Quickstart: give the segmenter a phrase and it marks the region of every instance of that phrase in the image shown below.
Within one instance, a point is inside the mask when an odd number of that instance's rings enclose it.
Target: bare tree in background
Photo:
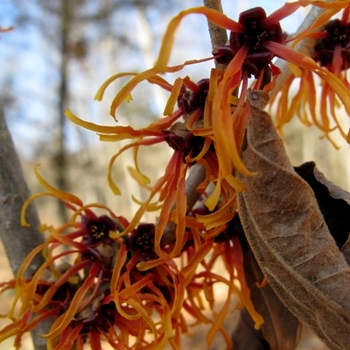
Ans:
[[[68,106],[84,107],[83,113],[92,111],[92,98],[98,85],[109,75],[116,72],[116,62],[125,60],[129,57],[145,57],[145,64],[150,66],[154,54],[145,51],[155,49],[151,46],[140,43],[138,39],[132,42],[129,29],[120,21],[125,19],[120,14],[129,13],[136,8],[144,27],[149,11],[156,12],[176,11],[179,5],[177,1],[164,2],[119,0],[107,0],[95,2],[87,0],[63,1],[36,1],[25,4],[18,2],[15,26],[19,32],[25,28],[28,32],[34,30],[38,35],[24,45],[42,48],[37,58],[45,64],[32,65],[32,70],[37,69],[42,75],[43,82],[39,92],[30,91],[32,87],[27,80],[22,82],[19,77],[11,84],[7,84],[8,90],[4,102],[7,117],[17,123],[21,114],[20,123],[36,123],[31,126],[40,137],[32,137],[32,145],[27,144],[28,148],[35,149],[35,163],[42,155],[51,159],[50,173],[51,183],[56,187],[66,191],[72,190],[73,184],[69,177],[70,165],[74,162],[72,152],[72,144],[75,144],[75,149],[85,149],[85,163],[90,173],[99,172],[94,166],[88,149],[92,142],[96,142],[96,138],[87,138],[87,134],[66,122],[64,111]],[[27,96],[26,105],[22,107],[22,99],[17,98],[16,87],[24,83],[22,96]],[[17,67],[22,65],[21,56],[17,56],[17,50],[8,52],[8,65],[12,62],[11,55],[17,58]],[[58,214],[62,219],[67,220],[66,209],[63,204],[59,204]],[[101,42],[109,42],[113,49],[104,55]],[[48,111],[46,115],[42,117],[36,115],[37,106]],[[74,83],[78,81],[96,81],[96,89],[89,83]],[[92,189],[97,197],[101,195],[101,188]],[[135,114],[145,115],[138,105]],[[34,121],[27,120],[31,113],[34,114]],[[140,69],[136,60],[134,70]],[[97,66],[92,63],[101,61],[101,66]],[[12,109],[8,102],[13,98]],[[152,35],[150,27],[147,35]],[[80,86],[79,91],[72,87]]]

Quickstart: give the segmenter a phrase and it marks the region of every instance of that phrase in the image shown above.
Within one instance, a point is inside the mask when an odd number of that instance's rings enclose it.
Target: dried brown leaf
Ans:
[[[335,199],[340,199],[344,201],[349,205],[350,205],[350,193],[346,191],[345,190],[329,181],[322,172],[318,170],[316,166],[314,168],[314,175],[316,179],[319,183],[321,183],[326,186],[331,197]]]
[[[335,185],[325,177],[323,173],[318,170],[314,162],[307,162],[297,167],[294,168],[299,175],[309,184],[313,191],[319,207],[325,221],[331,234],[335,240],[339,248],[343,247],[344,243],[348,240],[350,231],[350,194],[346,191],[338,186]]]
[[[259,91],[254,91],[248,96],[251,107],[251,115],[247,130],[246,147],[242,154],[243,161],[250,170],[258,171],[258,175],[249,177],[236,175],[248,188],[237,196],[238,208],[244,230],[250,246],[262,270],[270,285],[281,300],[298,319],[309,325],[330,349],[350,349],[350,269],[330,233],[320,211],[312,189],[294,170],[284,149],[283,142],[277,133],[269,115],[251,104],[262,96],[266,100],[266,93]]]

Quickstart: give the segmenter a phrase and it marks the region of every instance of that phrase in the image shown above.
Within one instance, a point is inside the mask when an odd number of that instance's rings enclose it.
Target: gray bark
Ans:
[[[26,257],[34,248],[43,243],[43,237],[38,231],[40,223],[36,209],[32,203],[29,207],[26,214],[27,220],[30,224],[30,227],[22,227],[20,221],[20,215],[23,204],[30,197],[30,193],[25,180],[19,159],[17,154],[5,120],[3,109],[0,103],[0,237],[3,243],[12,271],[16,275],[23,261]],[[46,350],[46,340],[37,336],[36,333],[46,334],[49,331],[49,322],[42,322],[32,334],[35,350]],[[27,272],[28,276],[38,268],[44,261],[43,256],[37,255],[33,260]]]

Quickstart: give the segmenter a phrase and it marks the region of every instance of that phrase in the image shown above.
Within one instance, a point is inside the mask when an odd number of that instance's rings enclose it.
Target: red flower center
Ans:
[[[273,53],[264,47],[264,44],[267,40],[279,43],[283,43],[283,34],[279,22],[267,26],[263,25],[266,18],[266,14],[263,8],[259,7],[256,7],[241,13],[239,19],[239,23],[243,25],[246,29],[244,33],[230,32],[230,47],[234,56],[243,45],[247,45],[249,49],[247,58],[247,62],[255,66],[260,70],[264,68],[272,59],[274,57]]]
[[[239,23],[246,29],[242,32],[237,32],[231,31],[230,36],[230,41],[229,45],[220,47],[213,52],[214,57],[219,64],[228,64],[241,48],[244,46],[248,47],[248,53],[242,68],[246,70],[248,74],[257,76],[271,61],[275,55],[274,53],[267,49],[263,44],[269,41],[272,41],[280,44],[284,42],[285,36],[283,33],[279,22],[269,22],[264,9],[260,7],[256,7],[243,12],[239,15]]]
[[[342,47],[341,48],[342,65],[341,69],[346,70],[350,65],[350,23],[343,24],[341,20],[336,19],[331,21],[325,26],[325,30],[327,34],[327,37],[318,41],[315,47],[315,55],[314,59],[322,66],[327,66],[333,63],[334,50],[338,46]]]
[[[129,251],[135,254],[139,254],[140,258],[139,257],[140,261],[147,261],[155,259],[157,256],[154,250],[154,246],[155,226],[154,224],[146,223],[142,223],[130,234],[128,241],[128,251]]]
[[[83,217],[83,222],[82,220],[83,228],[87,229],[87,234],[83,238],[83,243],[89,246],[94,246],[100,243],[108,243],[112,240],[109,237],[109,231],[116,231],[116,225],[114,221],[106,215],[103,215],[95,219],[87,217]]]

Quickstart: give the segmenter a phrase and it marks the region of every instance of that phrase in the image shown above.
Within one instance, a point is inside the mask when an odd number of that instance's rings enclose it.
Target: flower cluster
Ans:
[[[279,130],[297,114],[302,123],[308,126],[314,125],[323,132],[323,136],[334,143],[330,136],[331,131],[337,130],[346,141],[350,143],[350,133],[340,124],[338,116],[340,104],[349,116],[350,114],[349,83],[347,77],[347,72],[349,65],[349,59],[348,52],[350,48],[349,43],[349,1],[342,2],[334,1],[329,4],[321,3],[316,4],[325,8],[325,12],[313,23],[307,31],[302,32],[299,39],[295,40],[294,45],[298,43],[300,39],[309,38],[313,45],[309,50],[311,56],[319,66],[319,70],[305,70],[296,65],[290,65],[292,74],[281,88],[280,92],[276,97],[277,105],[276,125]],[[299,87],[290,102],[287,100],[294,82],[299,83]],[[341,19],[332,19],[333,15],[339,12],[342,7]],[[320,99],[317,98],[317,79],[320,83]]]
[[[148,197],[130,220],[116,215],[103,205],[85,205],[76,197],[53,188],[37,174],[39,180],[50,194],[65,202],[74,211],[70,221],[58,228],[47,226],[48,239],[25,260],[15,281],[2,285],[4,291],[15,288],[16,296],[8,316],[13,321],[0,332],[0,340],[15,336],[15,346],[19,348],[21,336],[47,317],[55,319],[47,335],[48,349],[80,349],[89,341],[93,349],[102,349],[101,341],[107,341],[114,349],[163,349],[166,344],[179,349],[182,334],[187,332],[186,312],[195,319],[195,323],[211,323],[206,339],[209,346],[219,330],[230,347],[230,339],[222,327],[234,293],[238,298],[237,308],[245,306],[259,329],[264,319],[255,311],[245,279],[239,235],[244,234],[240,228],[236,202],[236,191],[244,191],[244,186],[235,177],[235,172],[254,177],[254,169],[247,169],[240,157],[251,106],[246,102],[249,80],[253,80],[251,88],[272,93],[281,71],[273,62],[275,56],[289,63],[292,73],[277,98],[277,127],[281,127],[297,113],[302,120],[311,123],[304,107],[308,104],[311,119],[326,135],[336,127],[346,137],[334,114],[338,98],[350,115],[350,96],[346,73],[349,63],[349,4],[345,1],[328,2],[300,0],[285,5],[268,16],[261,7],[242,12],[237,23],[215,10],[199,7],[183,11],[173,18],[165,34],[155,66],[141,73],[119,73],[107,80],[97,93],[96,99],[101,100],[107,86],[120,77],[130,76],[131,80],[118,92],[111,105],[111,113],[113,117],[123,101],[130,101],[132,90],[143,81],[158,85],[170,93],[162,118],[142,129],[136,129],[131,126],[101,126],[82,120],[67,109],[66,115],[72,122],[98,133],[102,141],[131,140],[109,161],[108,182],[115,195],[122,194],[112,176],[112,167],[123,152],[133,149],[135,166],[131,173],[139,185],[149,190]],[[229,44],[215,49],[208,58],[172,67],[168,66],[175,30],[183,18],[191,14],[202,14],[210,21],[230,32]],[[139,147],[148,147],[160,143],[169,146],[173,151],[161,177],[153,184],[138,166]],[[324,12],[312,26],[288,40],[279,22],[301,7],[310,4],[324,8]],[[223,70],[213,69],[197,83],[189,77],[177,78],[172,85],[161,77],[163,73],[180,71],[184,66],[211,60],[227,67]],[[216,284],[226,285],[227,298],[221,310],[210,318],[204,311],[205,302],[214,311]],[[185,189],[188,173],[195,168],[205,175],[195,185],[196,199],[192,201]],[[25,278],[25,272],[35,255],[43,252],[47,262],[32,276]],[[313,57],[297,51],[294,46],[306,37],[315,41]],[[320,119],[316,117],[316,99],[314,75],[321,81],[322,95]],[[300,76],[300,90],[289,105],[287,98],[292,82]],[[145,212],[158,210],[157,223],[141,222]],[[226,267],[227,277],[214,273],[213,266],[220,261]],[[342,19],[331,20],[332,16],[342,10]],[[98,216],[95,209],[104,209],[108,214]],[[329,111],[334,124],[330,124]]]
[[[156,225],[149,223],[140,223],[128,235],[122,235],[129,223],[124,217],[117,216],[107,208],[99,204],[85,205],[75,196],[56,190],[46,183],[37,172],[40,182],[46,186],[48,193],[61,199],[74,211],[69,222],[57,228],[50,226],[42,227],[49,235],[45,243],[35,249],[24,261],[15,280],[1,284],[2,293],[12,288],[17,292],[7,316],[13,322],[0,331],[0,341],[15,336],[14,346],[20,349],[22,334],[32,330],[45,319],[54,319],[49,333],[41,336],[47,339],[47,349],[82,349],[87,341],[93,349],[102,349],[103,342],[107,342],[115,349],[163,349],[168,342],[175,348],[180,347],[180,336],[188,327],[184,312],[190,315],[198,322],[212,323],[212,327],[207,339],[209,344],[218,330],[222,332],[229,345],[230,339],[221,326],[222,319],[228,312],[232,294],[241,295],[234,283],[235,278],[234,268],[242,272],[242,259],[238,243],[231,243],[238,240],[239,230],[231,230],[219,244],[202,233],[203,226],[186,227],[186,245],[178,255],[177,259],[167,258],[160,259],[154,247]],[[209,318],[202,306],[206,302],[214,306],[214,288],[215,284],[224,284],[228,292],[228,298],[220,313],[221,319]],[[46,261],[33,275],[27,276],[26,271],[36,254],[44,254]],[[219,260],[226,265],[230,272],[228,278],[216,274],[210,270]],[[248,306],[256,317],[258,325],[263,322],[248,298],[243,294],[241,302]],[[103,208],[108,214],[98,216],[93,212]],[[211,250],[212,254],[210,260],[206,257]],[[24,218],[25,205],[23,213],[23,224],[27,225]],[[198,265],[203,266],[198,272]],[[243,276],[238,273],[241,281]]]

